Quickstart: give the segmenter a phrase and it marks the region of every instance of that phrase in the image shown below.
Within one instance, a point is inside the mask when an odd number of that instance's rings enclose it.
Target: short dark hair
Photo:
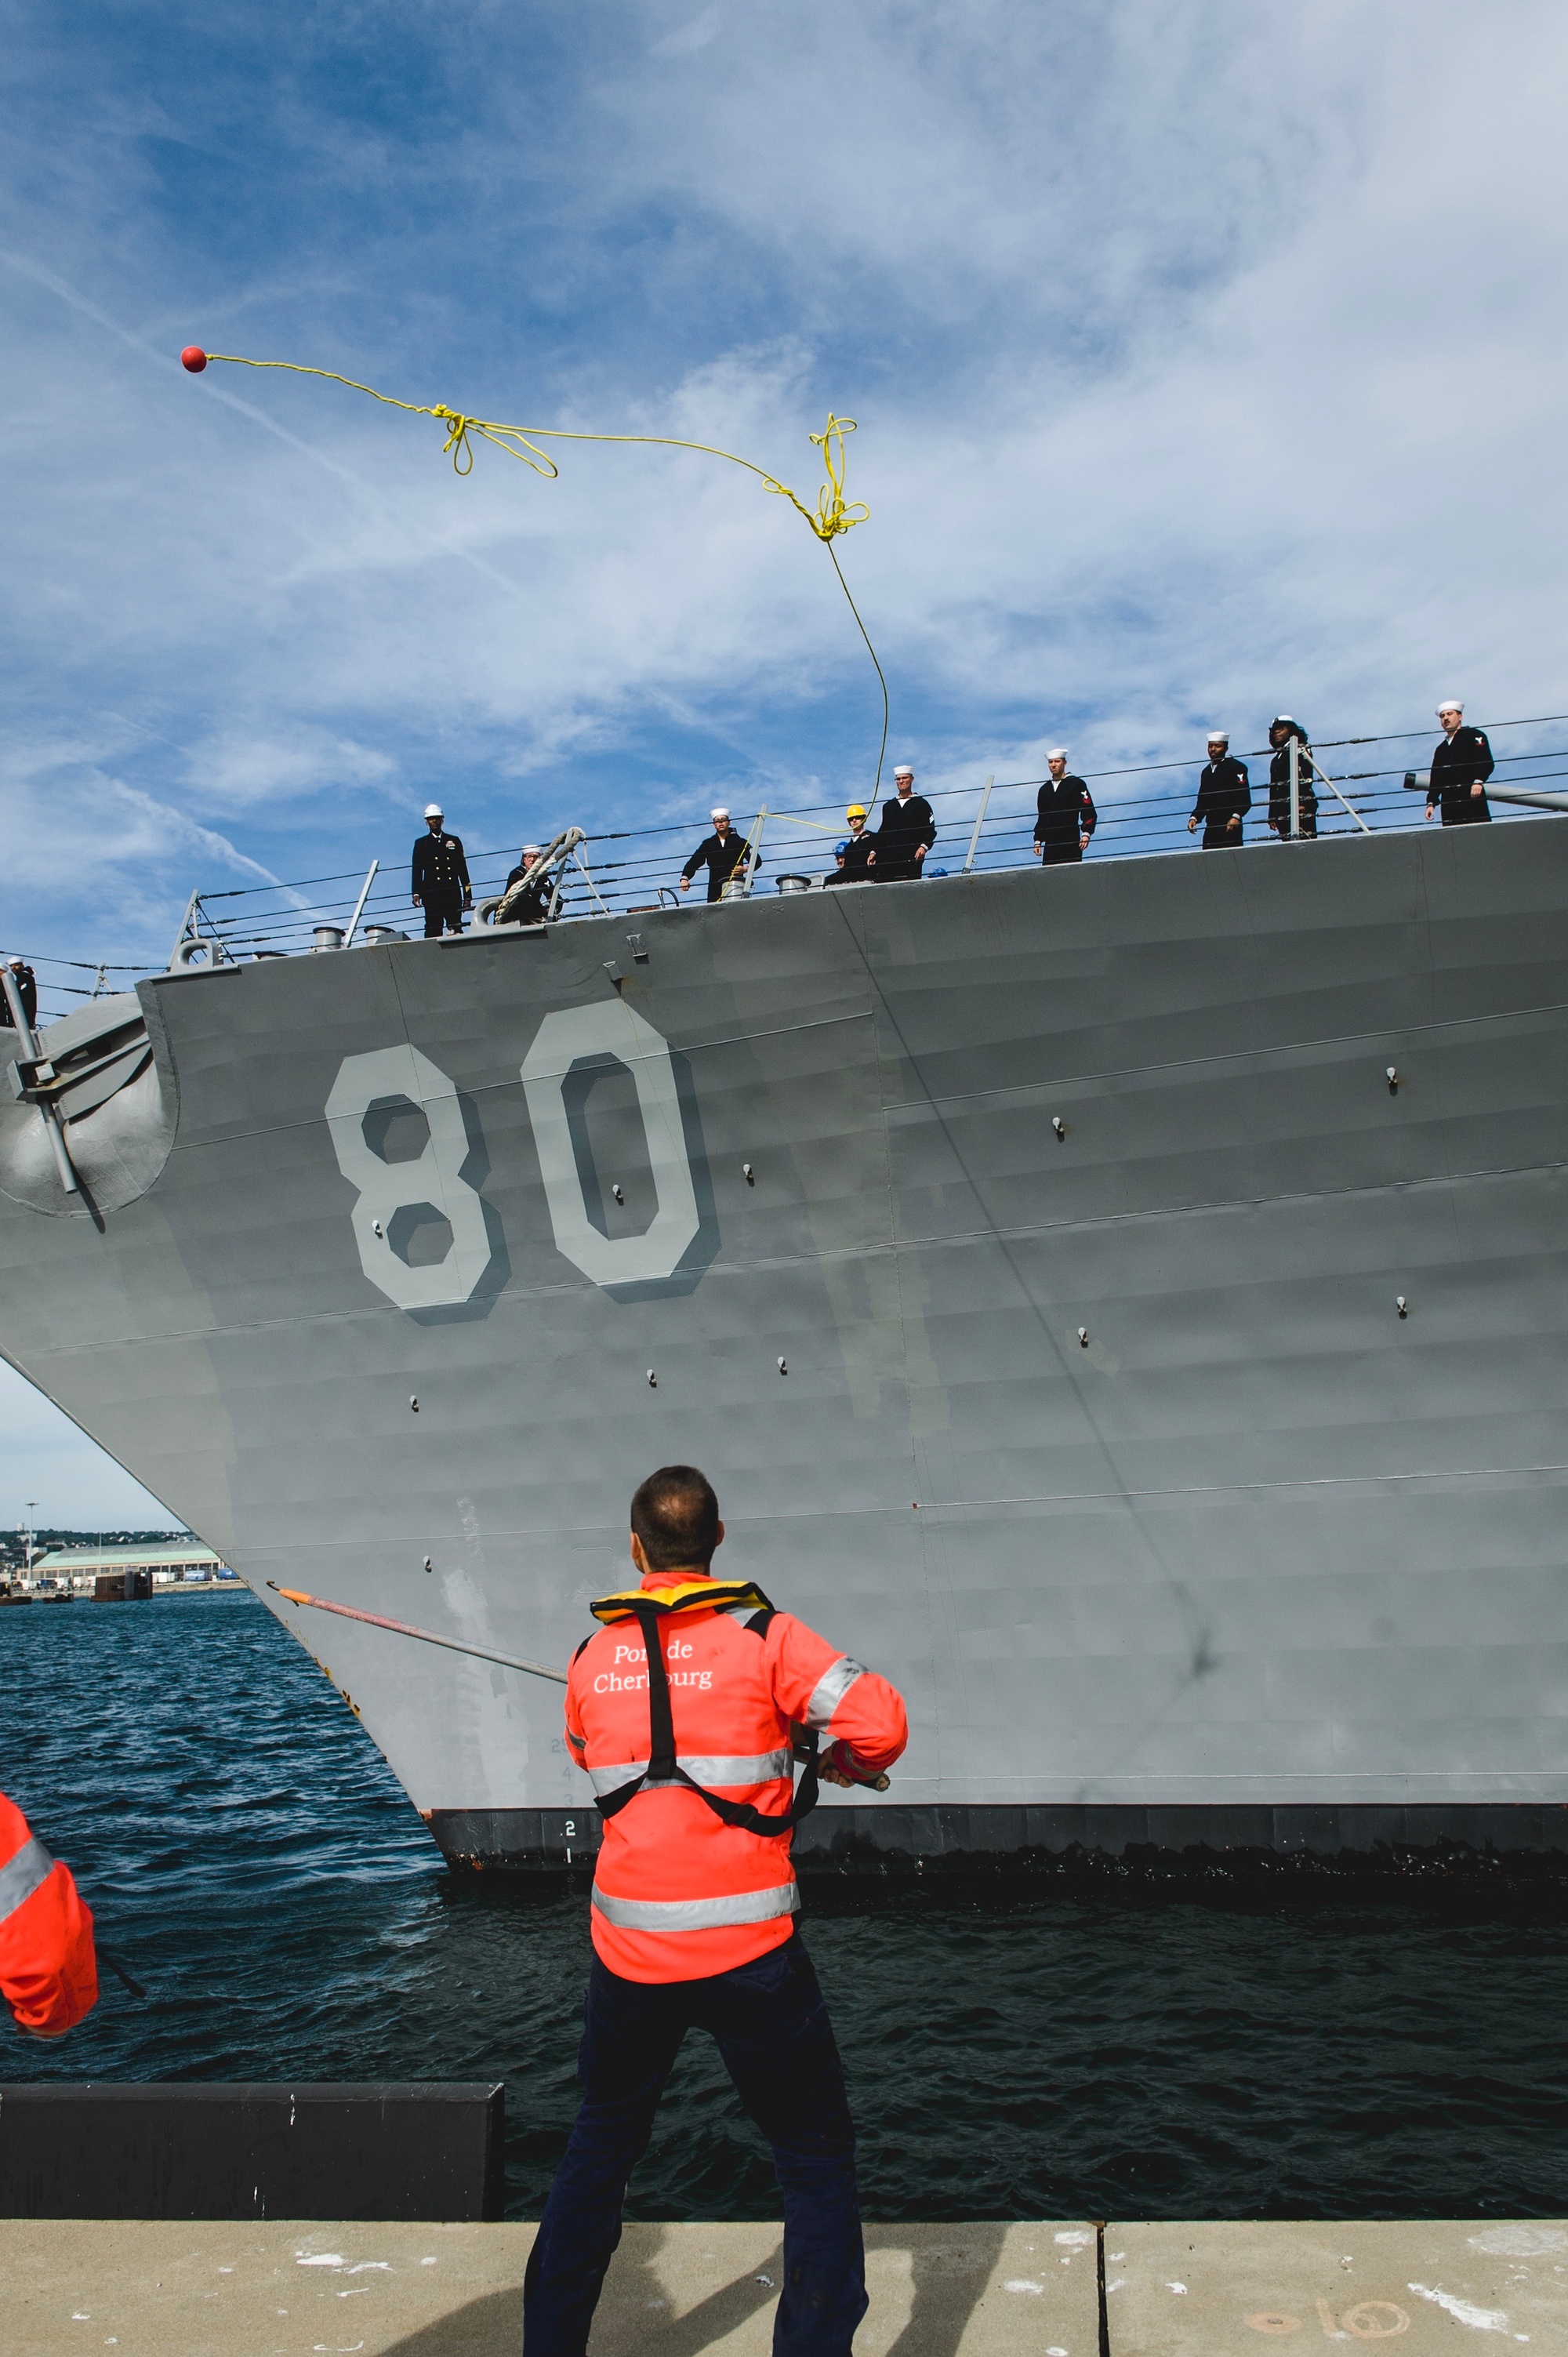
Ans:
[[[709,1564],[718,1543],[719,1502],[711,1483],[697,1468],[680,1464],[661,1467],[641,1482],[631,1501],[630,1525],[641,1544],[649,1568],[657,1571]]]

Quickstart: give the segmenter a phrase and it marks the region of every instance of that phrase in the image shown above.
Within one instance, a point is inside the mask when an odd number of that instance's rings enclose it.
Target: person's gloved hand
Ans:
[[[847,1742],[841,1738],[831,1743],[819,1758],[819,1780],[845,1789],[856,1786],[863,1781],[857,1770],[854,1755]]]

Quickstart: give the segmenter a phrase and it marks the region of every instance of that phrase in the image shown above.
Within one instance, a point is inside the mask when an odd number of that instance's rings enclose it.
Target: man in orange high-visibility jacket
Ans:
[[[97,2001],[98,1990],[91,1914],[80,1897],[69,1867],[54,1860],[32,1834],[20,1810],[0,1793],[0,1994],[20,2030],[44,2040],[61,2037],[84,2018]]]
[[[524,2357],[582,2357],[606,2270],[618,2242],[626,2181],[650,2138],[660,2093],[688,2028],[710,2030],[746,2108],[772,2146],[785,2211],[784,2277],[774,2323],[775,2357],[846,2357],[866,2303],[851,2122],[840,2061],[815,1972],[792,1921],[799,1900],[789,1857],[791,1826],[816,1796],[813,1766],[793,1799],[794,1736],[801,1729],[808,1756],[826,1738],[820,1774],[843,1786],[880,1781],[908,1743],[906,1711],[897,1692],[768,1600],[749,1581],[714,1581],[710,1562],[725,1534],[713,1488],[695,1468],[672,1465],[649,1477],[631,1501],[631,1553],[641,1584],[592,1606],[604,1626],[580,1648],[570,1671],[564,1717],[570,1751],[591,1777],[606,1824],[593,1889],[591,1971],[577,2071],[585,2093],[531,2253],[524,2290]]]

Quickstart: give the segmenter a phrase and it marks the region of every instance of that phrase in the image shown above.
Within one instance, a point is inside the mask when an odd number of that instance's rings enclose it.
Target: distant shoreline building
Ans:
[[[193,1539],[154,1540],[133,1545],[60,1548],[35,1557],[30,1575],[13,1580],[14,1587],[34,1591],[92,1593],[99,1579],[106,1576],[120,1577],[139,1572],[150,1574],[153,1590],[220,1581],[237,1584],[236,1577],[213,1551]]]

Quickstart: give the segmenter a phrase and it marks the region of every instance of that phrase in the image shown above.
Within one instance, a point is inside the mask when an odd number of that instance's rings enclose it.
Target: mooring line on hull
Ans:
[[[305,1606],[357,1620],[429,1643],[564,1684],[567,1684],[567,1673],[518,1657],[506,1655],[362,1609],[316,1598],[306,1592],[290,1590],[269,1579],[265,1585],[295,1606]]]

